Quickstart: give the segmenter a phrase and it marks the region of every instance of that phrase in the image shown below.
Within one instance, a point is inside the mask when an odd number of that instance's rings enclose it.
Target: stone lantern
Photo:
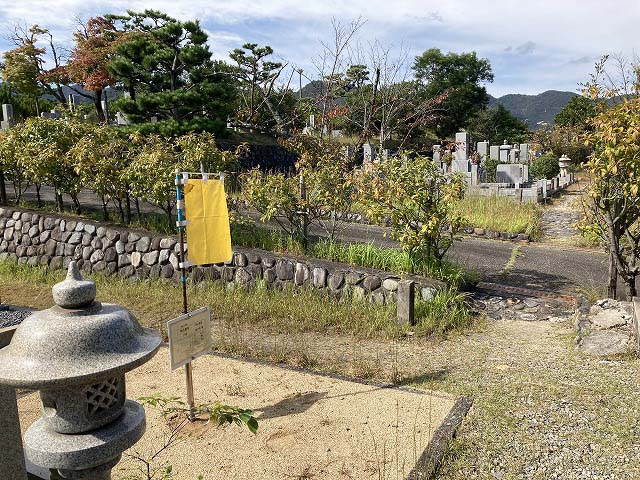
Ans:
[[[559,159],[559,165],[560,171],[559,175],[560,177],[564,177],[568,176],[568,169],[571,163],[571,159],[565,154],[563,154]]]
[[[23,389],[39,390],[42,404],[42,417],[29,427],[24,437],[26,457],[35,464],[50,469],[56,469],[62,478],[84,480],[107,480],[111,478],[111,470],[119,461],[122,453],[141,438],[146,428],[144,408],[137,403],[126,399],[125,373],[150,360],[160,347],[161,337],[156,331],[142,327],[129,311],[117,305],[95,302],[96,287],[94,282],[82,279],[75,262],[70,262],[66,279],[53,287],[53,296],[56,306],[35,313],[23,321],[16,331],[10,344],[0,351],[0,383]]]

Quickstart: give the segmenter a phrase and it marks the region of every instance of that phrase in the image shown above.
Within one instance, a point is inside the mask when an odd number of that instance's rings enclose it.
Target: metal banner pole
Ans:
[[[176,224],[179,232],[180,256],[180,264],[183,304],[183,313],[188,314],[186,275],[186,259],[184,247],[184,233],[186,226],[186,218],[184,214],[184,198],[182,185],[183,183],[183,178],[177,170],[176,173],[175,181],[176,189],[176,200],[177,220]],[[192,372],[192,367],[191,362],[185,363],[185,370],[187,397],[187,403],[189,410],[188,418],[192,421],[196,418],[194,412],[195,406]]]

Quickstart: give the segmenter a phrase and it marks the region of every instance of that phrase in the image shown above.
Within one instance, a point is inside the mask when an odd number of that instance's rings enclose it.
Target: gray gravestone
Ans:
[[[477,147],[477,151],[480,156],[480,159],[483,160],[486,158],[489,153],[489,143],[488,141],[484,141],[482,142],[478,142]]]
[[[499,160],[500,156],[500,146],[496,145],[491,145],[489,151],[489,157],[490,159],[495,161]]]
[[[520,144],[520,162],[524,164],[528,164],[529,162],[529,144]]]
[[[364,162],[373,162],[375,159],[375,153],[370,143],[366,142],[363,146],[363,156]]]
[[[498,183],[515,184],[521,184],[526,182],[525,177],[525,172],[524,165],[520,164],[501,164],[497,166],[496,173],[497,181]]]
[[[9,129],[15,125],[15,123],[12,104],[2,104],[2,113],[3,119],[0,123],[0,128],[3,130]]]
[[[455,149],[455,160],[464,161],[468,160],[468,151],[470,143],[470,137],[468,132],[458,132],[455,136],[455,140],[456,144]]]

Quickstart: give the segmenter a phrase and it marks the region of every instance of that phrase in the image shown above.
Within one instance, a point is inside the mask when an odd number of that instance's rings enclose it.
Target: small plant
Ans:
[[[178,397],[167,397],[159,393],[157,393],[151,396],[141,397],[137,399],[143,405],[158,408],[165,419],[174,414],[187,416],[191,413],[197,417],[205,416],[219,427],[226,424],[230,424],[234,423],[239,426],[246,426],[252,434],[257,434],[258,423],[251,410],[227,405],[217,402],[210,404],[201,404],[196,406],[194,410],[190,410]]]

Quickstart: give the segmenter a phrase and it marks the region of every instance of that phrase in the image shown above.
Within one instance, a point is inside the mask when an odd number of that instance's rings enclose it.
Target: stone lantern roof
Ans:
[[[0,383],[19,388],[27,388],[37,390],[88,384],[110,375],[117,376],[133,369],[149,360],[156,352],[161,342],[160,334],[151,329],[142,327],[128,310],[117,305],[105,304],[95,301],[96,288],[93,282],[82,279],[75,262],[70,262],[67,278],[53,287],[54,307],[35,313],[23,321],[16,331],[10,344],[0,351]]]

